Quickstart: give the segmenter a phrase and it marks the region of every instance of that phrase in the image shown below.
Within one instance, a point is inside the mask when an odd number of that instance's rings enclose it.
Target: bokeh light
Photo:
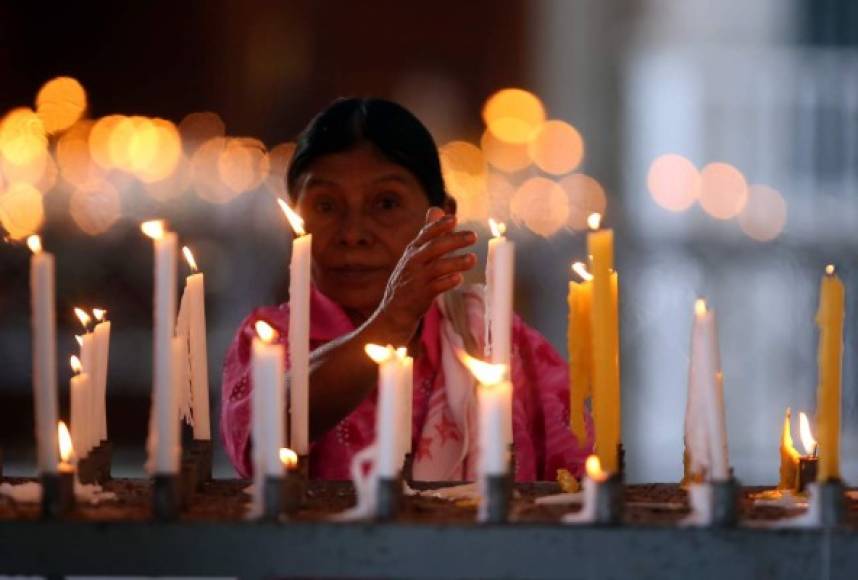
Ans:
[[[48,145],[46,130],[41,118],[31,109],[22,107],[14,109],[7,114],[0,123],[0,152],[7,161],[17,165],[25,165],[33,161],[37,157],[44,154]]]
[[[23,164],[15,164],[0,155],[0,171],[4,176],[5,181],[9,183],[20,182],[30,183],[43,192],[48,192],[54,187],[57,177],[57,170],[55,162],[49,152],[45,150]]]
[[[528,152],[534,164],[547,173],[555,175],[561,175],[574,170],[582,161],[584,154],[584,145],[583,140],[579,132],[569,124],[561,120],[550,120],[541,125],[527,144]]]
[[[655,159],[651,165],[647,178],[648,189],[655,202],[662,207],[673,212],[681,212],[691,207],[700,196],[701,192],[701,175],[693,163],[683,156],[676,154],[664,154]]]
[[[265,179],[266,187],[277,197],[286,198],[288,194],[286,183],[286,177],[291,159],[296,147],[295,142],[289,142],[280,144],[271,149],[268,155],[269,163],[269,172]]]
[[[511,213],[513,218],[521,222],[535,233],[544,237],[548,237],[556,233],[567,224],[569,212],[569,201],[566,193],[560,185],[550,179],[543,177],[532,177],[520,185],[511,201]]]
[[[269,163],[267,154],[263,142],[252,138],[229,138],[217,159],[217,167],[220,178],[227,187],[237,193],[249,191],[258,187],[267,175]]]
[[[439,151],[445,185],[449,194],[456,199],[458,216],[461,221],[483,222],[487,219],[488,207],[488,198],[486,193],[487,177],[487,164],[481,150],[473,144],[463,141],[453,141],[444,145]]]
[[[145,191],[153,198],[162,202],[168,201],[176,198],[190,189],[191,183],[191,170],[190,161],[183,155],[181,155],[174,170],[165,178],[160,180],[144,183]]]
[[[559,182],[560,187],[565,191],[569,202],[569,211],[567,223],[570,228],[576,231],[586,231],[588,228],[587,219],[592,213],[606,214],[607,200],[603,187],[594,177],[581,173],[573,173],[562,178]]]
[[[77,226],[84,232],[93,236],[106,232],[121,216],[121,209],[119,193],[113,185],[106,181],[102,181],[74,191],[70,197],[69,206],[70,215]]]
[[[190,157],[203,144],[212,139],[225,136],[225,126],[220,116],[213,112],[194,112],[185,116],[179,124],[178,128],[185,150],[186,155]]]
[[[4,193],[0,193],[0,223],[12,239],[20,240],[39,231],[44,219],[44,212],[42,194],[33,185],[23,182],[10,184]]]
[[[524,144],[531,140],[534,133],[545,121],[545,107],[539,98],[531,92],[516,88],[507,88],[499,91],[490,96],[485,103],[482,113],[485,124],[495,137],[503,141],[510,143]]]
[[[747,203],[748,191],[746,179],[738,169],[727,163],[717,162],[706,165],[701,171],[700,204],[709,215],[715,218],[724,220],[732,218],[739,214]]]
[[[36,97],[36,111],[43,122],[46,130],[49,134],[56,134],[69,128],[81,118],[87,107],[86,93],[82,85],[74,78],[62,76],[52,79],[43,85]]]
[[[773,240],[781,234],[787,222],[787,204],[781,193],[775,189],[765,185],[752,185],[748,190],[748,199],[746,205],[738,216],[737,220],[742,230],[751,238],[758,241],[768,241]]]
[[[221,204],[228,203],[240,193],[228,187],[221,181],[219,171],[219,158],[226,148],[227,140],[222,137],[216,137],[206,142],[196,149],[191,159],[191,184],[199,197],[212,203]]]
[[[75,187],[88,187],[105,179],[106,171],[94,158],[91,145],[93,134],[99,124],[85,119],[75,124],[59,138],[56,148],[56,158],[60,173],[64,180]]]
[[[490,173],[487,178],[486,187],[488,195],[488,216],[500,222],[506,223],[512,221],[511,210],[510,211],[511,201],[517,189],[513,185],[505,176],[497,173]]]
[[[125,117],[121,115],[110,115],[98,119],[91,128],[88,138],[91,158],[102,168],[110,170],[113,166],[113,162],[111,158],[111,141],[113,133],[119,124],[125,120]]]
[[[508,143],[499,139],[487,128],[481,137],[480,146],[487,162],[494,167],[502,171],[513,173],[526,168],[531,164],[531,159],[526,144]]]

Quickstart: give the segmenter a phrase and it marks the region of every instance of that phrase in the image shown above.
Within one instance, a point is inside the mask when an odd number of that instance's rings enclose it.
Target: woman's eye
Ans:
[[[322,213],[329,213],[335,211],[335,205],[333,201],[334,200],[322,198],[317,200],[314,205],[317,212]]]
[[[376,201],[376,205],[379,209],[386,210],[390,210],[398,208],[401,204],[398,196],[392,194],[380,196]]]

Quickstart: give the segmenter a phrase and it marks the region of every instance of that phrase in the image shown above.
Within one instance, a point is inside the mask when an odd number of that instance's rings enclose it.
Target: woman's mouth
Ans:
[[[387,269],[382,267],[363,265],[352,264],[331,268],[330,271],[338,278],[345,281],[354,282],[361,282],[373,280],[381,276],[387,277]]]

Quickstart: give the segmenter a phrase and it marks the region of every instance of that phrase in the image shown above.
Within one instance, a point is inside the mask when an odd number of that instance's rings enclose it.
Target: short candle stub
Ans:
[[[799,457],[798,469],[796,477],[796,491],[800,493],[805,493],[809,484],[815,481],[817,477],[818,457],[806,456]]]
[[[62,472],[54,474],[44,474],[41,476],[42,494],[41,506],[43,519],[60,519],[69,513],[73,508],[75,503],[74,488],[74,471]]]
[[[502,475],[490,475],[485,478],[485,492],[486,496],[484,500],[486,504],[483,521],[484,523],[495,524],[506,523],[508,519],[512,493],[512,478],[507,474]]]
[[[818,486],[817,491],[820,510],[820,524],[824,527],[835,527],[840,525],[844,522],[845,514],[844,485],[840,479],[832,479],[817,484]]]
[[[165,475],[155,475],[152,480],[152,509],[153,517],[159,521],[172,521],[178,519],[180,512],[180,485],[179,478],[175,475]]]
[[[82,483],[88,484],[92,483],[103,484],[111,479],[112,445],[109,441],[102,441],[98,446],[94,448],[84,457],[79,459],[77,465],[78,480]]]
[[[278,521],[281,515],[284,511],[285,487],[285,477],[267,476],[263,482],[263,509],[261,519],[268,521]]]
[[[390,521],[396,519],[400,505],[402,493],[402,481],[398,478],[379,478],[377,484],[377,499],[376,512],[375,516],[377,521]]]
[[[740,487],[736,479],[731,477],[730,479],[723,481],[712,481],[710,485],[712,490],[712,516],[711,527],[733,527],[738,523],[739,509],[739,499]]]
[[[593,482],[596,486],[595,501],[595,510],[594,523],[600,525],[618,525],[622,523],[622,515],[624,504],[624,487],[622,479],[619,474],[613,474],[605,480]]]

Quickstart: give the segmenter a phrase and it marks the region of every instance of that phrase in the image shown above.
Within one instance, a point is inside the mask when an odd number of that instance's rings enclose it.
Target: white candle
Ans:
[[[488,245],[486,276],[486,304],[488,323],[487,355],[492,363],[505,365],[508,374],[511,368],[513,305],[514,252],[514,244],[505,237],[506,226],[491,219],[489,221],[493,236]],[[504,403],[504,439],[507,444],[512,444],[512,390]]]
[[[94,309],[93,313],[98,321],[94,329],[97,357],[97,372],[95,394],[97,405],[98,414],[95,420],[98,426],[98,437],[100,441],[107,441],[107,425],[106,398],[107,378],[109,363],[109,352],[111,328],[111,322],[104,319],[107,311],[100,309]]]
[[[413,428],[413,358],[406,355],[401,357],[401,369],[402,393],[401,400],[402,418],[401,439],[402,437],[403,456],[412,452]]]
[[[701,414],[690,419],[702,423],[698,428],[702,428],[707,443],[708,455],[709,479],[713,481],[726,481],[730,478],[722,379],[715,312],[707,309],[705,301],[699,299],[695,305],[695,316],[692,334],[692,346],[690,379],[692,383],[688,389],[700,397],[700,403],[697,408]],[[697,463],[701,460],[692,457],[692,462]]]
[[[277,333],[266,323],[260,320],[256,324],[257,335],[252,344],[252,427],[254,462],[254,471],[256,475],[282,476],[283,468],[280,458],[280,450],[283,446],[284,432],[284,350],[282,345],[275,343]]]
[[[90,382],[88,373],[82,373],[82,365],[78,357],[73,355],[70,360],[74,374],[70,380],[70,411],[71,435],[75,450],[81,450],[88,435],[87,430],[91,427],[91,422],[88,417],[89,407],[89,398]],[[83,455],[79,451],[77,455]]]
[[[163,221],[151,221],[143,223],[142,231],[154,240],[154,293],[153,316],[154,329],[153,336],[153,408],[154,420],[149,424],[154,430],[154,461],[149,461],[154,474],[173,474],[178,472],[179,462],[178,435],[178,420],[175,396],[173,391],[172,348],[176,311],[177,237],[175,233],[165,231]]]
[[[309,338],[310,310],[310,286],[312,235],[306,233],[303,227],[303,219],[281,199],[277,199],[297,237],[293,240],[290,267],[289,299],[290,303],[289,336],[289,347],[290,369],[289,375],[290,431],[290,446],[299,456],[309,453]]]
[[[509,466],[508,451],[505,438],[506,432],[506,404],[511,392],[511,385],[507,379],[508,371],[505,365],[485,363],[462,352],[458,353],[463,363],[480,383],[478,391],[479,461],[478,466],[480,478],[506,474]]]
[[[204,274],[198,271],[196,262],[189,248],[183,247],[183,253],[194,274],[187,276],[182,302],[187,308],[187,321],[190,361],[190,376],[194,440],[211,440],[207,347],[205,309],[205,287]]]
[[[56,433],[57,417],[57,385],[56,336],[54,270],[54,256],[42,250],[41,241],[37,234],[27,238],[27,243],[32,252],[30,267],[31,308],[33,340],[33,380],[38,469],[41,474],[52,474],[57,472],[58,446]]]
[[[81,458],[86,457],[89,453],[98,443],[98,428],[96,421],[98,414],[97,398],[98,362],[96,339],[88,329],[91,319],[83,309],[75,307],[74,311],[84,330],[84,334],[76,337],[80,346],[80,360],[83,372],[89,376],[88,387],[83,398],[86,409],[85,415],[87,424],[83,432],[82,446],[78,449],[78,453]]]
[[[366,352],[379,366],[376,424],[376,476],[390,480],[397,477],[402,466],[402,441],[400,433],[402,422],[402,366],[395,350],[390,346],[385,347],[371,344],[365,346]]]

